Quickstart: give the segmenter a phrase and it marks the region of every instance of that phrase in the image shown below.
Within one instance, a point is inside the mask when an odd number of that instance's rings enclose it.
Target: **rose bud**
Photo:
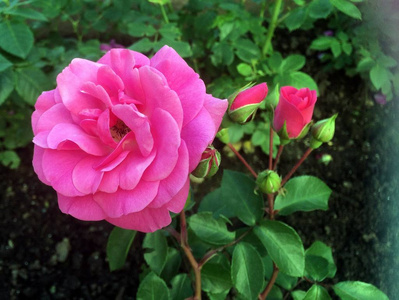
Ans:
[[[266,83],[262,83],[255,86],[249,88],[245,87],[233,94],[228,98],[229,102],[229,106],[228,113],[229,117],[235,122],[242,124],[244,124],[250,121],[254,118],[256,112],[261,103],[266,97],[268,92],[268,88]]]
[[[297,89],[291,86],[281,87],[279,102],[274,112],[273,125],[274,130],[279,134],[282,144],[287,143],[292,139],[299,139],[306,135],[310,127],[315,103],[317,99],[317,95],[315,90],[310,90],[307,88]]]
[[[268,194],[272,194],[278,191],[281,185],[281,177],[275,172],[271,170],[265,170],[258,175],[256,182],[257,185],[262,192]]]
[[[322,120],[313,125],[311,129],[311,136],[310,147],[314,149],[318,148],[319,147],[324,143],[331,141],[334,135],[335,129],[335,119],[337,118],[338,114],[334,114],[333,116],[327,119]]]
[[[197,167],[196,168],[192,173],[195,177],[200,178],[207,178],[211,177],[216,174],[219,168],[221,160],[221,156],[219,152],[211,145],[209,145],[205,151],[203,153],[200,161]]]

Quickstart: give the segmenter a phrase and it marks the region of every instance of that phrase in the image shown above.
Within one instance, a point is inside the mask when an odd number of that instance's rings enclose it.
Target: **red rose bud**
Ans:
[[[242,124],[245,124],[253,119],[257,110],[261,103],[266,97],[268,92],[268,88],[266,83],[262,83],[255,86],[247,88],[248,85],[244,87],[240,90],[229,97],[229,105],[228,114],[232,121]]]
[[[275,172],[271,170],[266,170],[257,175],[258,176],[256,182],[257,185],[262,192],[268,194],[272,194],[278,191],[281,185],[281,177]]]
[[[218,171],[220,164],[221,160],[221,156],[219,152],[211,145],[209,145],[205,151],[203,153],[200,161],[198,165],[194,171],[191,174],[198,178],[212,177]]]
[[[317,95],[316,91],[307,88],[297,89],[293,87],[287,86],[281,88],[279,102],[274,112],[273,125],[274,130],[277,132],[282,140],[282,145],[286,140],[285,144],[291,139],[299,139],[306,135],[310,127],[315,103],[317,100]]]
[[[310,147],[314,149],[318,148],[319,147],[324,143],[331,141],[334,135],[335,131],[335,119],[337,118],[338,114],[336,114],[331,117],[330,118],[319,121],[312,126],[311,132],[311,136]]]

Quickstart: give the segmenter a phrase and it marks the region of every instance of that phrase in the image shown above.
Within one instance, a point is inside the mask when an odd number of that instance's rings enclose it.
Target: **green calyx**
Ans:
[[[331,141],[334,135],[335,131],[335,119],[337,118],[338,114],[334,114],[333,116],[327,119],[321,120],[314,124],[311,130],[311,137],[310,146],[314,149],[318,148],[319,147],[324,143]]]
[[[273,194],[277,192],[281,186],[281,182],[282,180],[280,176],[275,172],[271,170],[265,170],[260,173],[257,178],[256,183],[259,188],[263,193],[268,194]]]
[[[192,173],[195,177],[200,178],[207,178],[211,177],[216,174],[219,168],[221,160],[221,156],[219,152],[212,146],[208,146],[208,147],[204,152],[201,160],[196,168]]]
[[[244,124],[253,120],[255,116],[256,112],[260,105],[260,103],[257,103],[253,104],[249,104],[239,108],[232,111],[230,110],[228,111],[228,115],[232,121],[236,122],[240,124]]]

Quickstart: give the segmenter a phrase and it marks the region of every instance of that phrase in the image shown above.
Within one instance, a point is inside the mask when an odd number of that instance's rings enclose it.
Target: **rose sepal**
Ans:
[[[211,145],[210,144],[206,150],[205,150],[199,163],[195,170],[192,173],[192,175],[198,178],[207,178],[211,177],[216,174],[219,168],[221,161],[221,156],[219,152]]]
[[[231,120],[240,124],[244,124],[249,122],[253,120],[256,114],[256,112],[260,105],[260,103],[256,103],[254,104],[249,104],[239,108],[232,111],[229,110],[228,114]]]
[[[260,190],[261,191],[266,194],[273,194],[277,192],[280,189],[281,185],[282,178],[274,171],[270,170],[266,170],[259,173],[257,178],[256,183]]]

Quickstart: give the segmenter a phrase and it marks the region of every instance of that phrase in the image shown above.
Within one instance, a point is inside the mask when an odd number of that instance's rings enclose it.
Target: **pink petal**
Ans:
[[[106,220],[112,224],[122,228],[140,231],[143,232],[153,232],[166,226],[171,223],[171,219],[168,209],[161,207],[163,208],[146,208],[139,212],[126,215],[119,218],[107,218]]]
[[[38,98],[35,105],[35,110],[32,115],[31,120],[32,127],[34,132],[36,132],[36,125],[42,114],[56,104],[54,98],[54,90],[50,90],[52,91],[43,92]]]
[[[286,120],[287,130],[290,138],[297,137],[303,128],[305,124],[302,115],[298,109],[294,105],[289,102],[283,97],[280,96],[280,99],[277,107],[274,113],[273,126],[276,131],[279,131],[283,126]]]
[[[41,131],[49,131],[56,125],[60,123],[73,123],[70,113],[61,102],[60,104],[56,104],[43,113],[37,121],[36,125],[34,129],[34,134],[36,134]]]
[[[33,158],[33,162],[32,162],[35,173],[37,174],[39,179],[44,183],[48,185],[52,185],[51,184],[46,178],[44,174],[42,165],[43,161],[43,156],[45,149],[42,148],[35,145],[34,147]]]
[[[188,195],[190,186],[190,181],[188,177],[183,187],[165,206],[168,210],[174,212],[174,213],[178,213],[182,211],[184,207],[187,200]]]
[[[99,138],[95,137],[89,135],[81,129],[78,125],[65,123],[55,125],[48,135],[47,142],[49,147],[53,149],[57,149],[63,141],[70,141],[78,145],[80,149],[89,154],[97,156],[102,156],[110,154],[111,149],[107,146],[102,143]]]
[[[78,162],[73,170],[72,175],[72,179],[73,183],[77,190],[84,194],[91,194],[96,192],[101,181],[104,173],[93,168],[93,166],[98,163],[98,157],[88,156]]]
[[[93,195],[89,195],[78,197],[71,197],[65,196],[57,192],[59,208],[63,213],[68,214],[78,219],[86,221],[97,221],[105,219],[106,215],[101,208],[93,199]]]
[[[184,113],[183,127],[196,116],[203,106],[205,91],[205,85],[201,79],[199,79],[199,75],[190,67],[187,64],[177,53],[173,48],[164,45],[151,59],[151,66],[160,71],[165,77],[170,88],[178,94]]]
[[[188,151],[186,145],[183,140],[179,149],[179,158],[176,165],[174,169],[169,176],[160,182],[159,189],[157,194],[155,198],[151,203],[149,207],[155,208],[160,207],[169,202],[182,188],[186,182],[189,174],[188,172],[189,160]]]
[[[112,137],[110,130],[111,117],[110,112],[107,108],[99,117],[97,123],[97,128],[99,135],[98,135],[102,142],[107,145],[113,148],[117,146],[117,144]]]
[[[144,209],[154,198],[158,190],[159,182],[152,182],[140,181],[138,185],[132,190],[125,190],[119,189],[114,193],[108,194],[110,193],[99,192],[93,195],[96,202],[100,205],[109,218],[117,218],[131,213],[138,212]]]
[[[99,68],[97,75],[97,80],[98,84],[102,86],[111,97],[117,97],[119,92],[124,90],[124,84],[121,78],[108,66],[103,66]]]
[[[178,152],[181,142],[179,129],[173,117],[167,112],[161,109],[155,109],[155,110],[151,119],[154,142],[155,142],[154,147],[157,151],[155,159],[145,172],[142,178],[147,181],[157,181],[166,178],[172,171],[174,169],[178,159]]]
[[[215,98],[211,95],[207,94],[205,96],[204,106],[210,115],[213,121],[215,130],[215,134],[213,135],[216,135],[217,131],[219,128],[224,115],[227,109],[228,105],[228,101],[226,99],[220,100],[222,99]]]
[[[79,196],[83,196],[84,194],[76,189],[73,183],[72,177],[72,173],[75,167],[81,160],[87,156],[87,154],[81,151],[61,151],[46,149],[43,154],[42,159],[42,168],[43,174],[46,179],[55,190],[63,195],[72,197]]]
[[[103,86],[96,84],[92,82],[83,82],[81,86],[80,91],[81,93],[86,94],[95,98],[101,101],[105,106],[105,107],[109,107],[113,105],[112,104],[110,97],[107,92],[104,88]]]
[[[190,160],[189,167],[189,172],[191,172],[195,169],[199,162],[201,158],[203,152],[209,144],[213,141],[216,131],[215,127],[215,123],[207,110],[204,107],[197,116],[182,129],[181,136],[186,143],[189,153]]]

